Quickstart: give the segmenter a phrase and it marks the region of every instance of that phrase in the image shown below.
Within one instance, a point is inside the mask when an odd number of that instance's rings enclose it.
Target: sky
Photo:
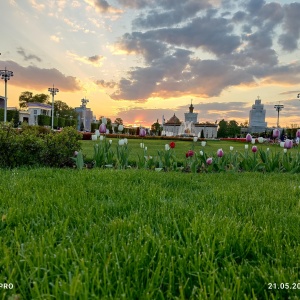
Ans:
[[[54,99],[63,101],[72,107],[80,106],[82,98],[90,100],[87,105],[97,118],[105,116],[114,120],[118,117],[122,118],[125,125],[149,126],[157,120],[161,123],[163,116],[168,121],[174,114],[184,122],[184,116],[192,100],[199,122],[213,122],[223,120],[248,121],[251,107],[259,95],[266,112],[266,121],[271,128],[277,124],[277,113],[273,106],[280,103],[285,107],[280,113],[280,123],[282,127],[300,124],[300,102],[296,95],[300,92],[300,3],[295,1],[233,0],[38,0],[0,0],[1,21],[0,70],[6,68],[15,73],[7,85],[8,107],[18,107],[18,98],[22,92],[29,91],[35,94],[43,93],[48,94],[48,88],[54,86],[60,90]],[[0,94],[4,95],[4,82],[0,81]]]

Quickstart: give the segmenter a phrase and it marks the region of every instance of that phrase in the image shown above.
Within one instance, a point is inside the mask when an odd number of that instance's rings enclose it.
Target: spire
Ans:
[[[191,104],[189,108],[189,112],[192,113],[193,113],[194,107],[192,104],[192,98],[191,100]]]

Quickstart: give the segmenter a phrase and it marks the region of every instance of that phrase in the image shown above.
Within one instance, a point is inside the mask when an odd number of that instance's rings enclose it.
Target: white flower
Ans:
[[[271,149],[267,148],[266,151],[269,151]]]
[[[284,146],[285,142],[280,142],[280,147],[284,148]]]
[[[165,144],[165,149],[166,151],[170,150],[170,148],[169,144]]]
[[[122,124],[121,123],[118,127],[118,131],[121,131],[119,132],[123,131],[124,128]]]
[[[112,144],[112,140],[110,138],[109,143]]]
[[[102,117],[102,123],[106,125],[107,125],[107,119],[104,117]]]
[[[248,144],[246,144],[245,147],[246,151],[249,147]]]
[[[144,147],[144,150],[147,151],[147,147]]]
[[[234,147],[232,146],[230,146],[230,151],[233,151]]]
[[[205,147],[206,145],[206,141],[202,141],[201,144],[202,147]]]
[[[120,139],[118,142],[119,146],[123,146],[124,144],[124,139]]]
[[[194,136],[196,137],[193,137],[193,141],[196,142],[197,142],[198,138],[199,137]]]
[[[285,149],[287,148],[283,149],[284,153],[287,153],[287,149]]]
[[[252,138],[251,143],[254,144],[255,144],[255,138]]]
[[[202,150],[200,150],[200,155],[203,156],[204,154]]]
[[[126,138],[124,138],[124,143],[127,144],[128,144],[128,139]]]
[[[100,135],[100,139],[99,137],[100,141],[103,141],[104,137],[103,135]]]
[[[258,141],[259,143],[263,143],[264,142],[264,138],[262,137],[258,137]]]
[[[140,148],[144,148],[144,143],[140,143]]]

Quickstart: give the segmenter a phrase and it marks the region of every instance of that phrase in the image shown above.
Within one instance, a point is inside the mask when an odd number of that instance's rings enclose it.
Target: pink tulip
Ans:
[[[246,136],[246,142],[250,142],[248,143],[252,142],[252,137],[250,133],[249,132]]]
[[[145,137],[146,133],[146,130],[144,128],[140,128],[139,135],[141,137]]]
[[[286,139],[284,143],[284,148],[289,149],[291,149],[293,146],[293,141],[288,139]]]
[[[296,133],[296,137],[299,138],[300,138],[300,129],[298,129]]]
[[[257,146],[252,146],[252,152],[255,153],[256,153],[258,149],[257,150]]]
[[[211,165],[213,161],[214,160],[210,157],[211,158],[207,158],[206,163],[207,165]]]
[[[280,133],[279,129],[274,129],[273,132],[273,138],[278,138]]]
[[[191,157],[194,155],[194,151],[190,150],[186,153],[186,158]]]
[[[102,133],[104,133],[105,135],[106,131],[106,126],[103,122],[102,124],[100,124],[99,128],[99,132]]]
[[[217,152],[217,156],[219,157],[223,157],[224,153],[222,149],[218,149]]]

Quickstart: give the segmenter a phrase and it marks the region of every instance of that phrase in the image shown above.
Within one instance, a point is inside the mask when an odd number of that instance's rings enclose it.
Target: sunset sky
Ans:
[[[104,116],[112,118],[122,117],[124,124],[149,126],[164,115],[166,121],[175,113],[182,121],[192,99],[199,121],[234,120],[241,122],[248,120],[251,107],[258,95],[265,106],[268,126],[276,126],[277,116],[274,105],[279,103],[286,106],[280,115],[280,126],[300,125],[300,102],[296,95],[300,92],[300,3],[294,1],[231,0],[67,0],[6,0],[0,2],[1,20],[0,69],[6,68],[15,74],[8,83],[8,107],[17,106],[19,95],[24,91],[48,94],[48,88],[54,84],[60,90],[54,99],[63,101],[73,107],[79,106],[83,97],[89,100],[88,105],[97,117]],[[0,95],[4,95],[4,82],[0,81]]]

